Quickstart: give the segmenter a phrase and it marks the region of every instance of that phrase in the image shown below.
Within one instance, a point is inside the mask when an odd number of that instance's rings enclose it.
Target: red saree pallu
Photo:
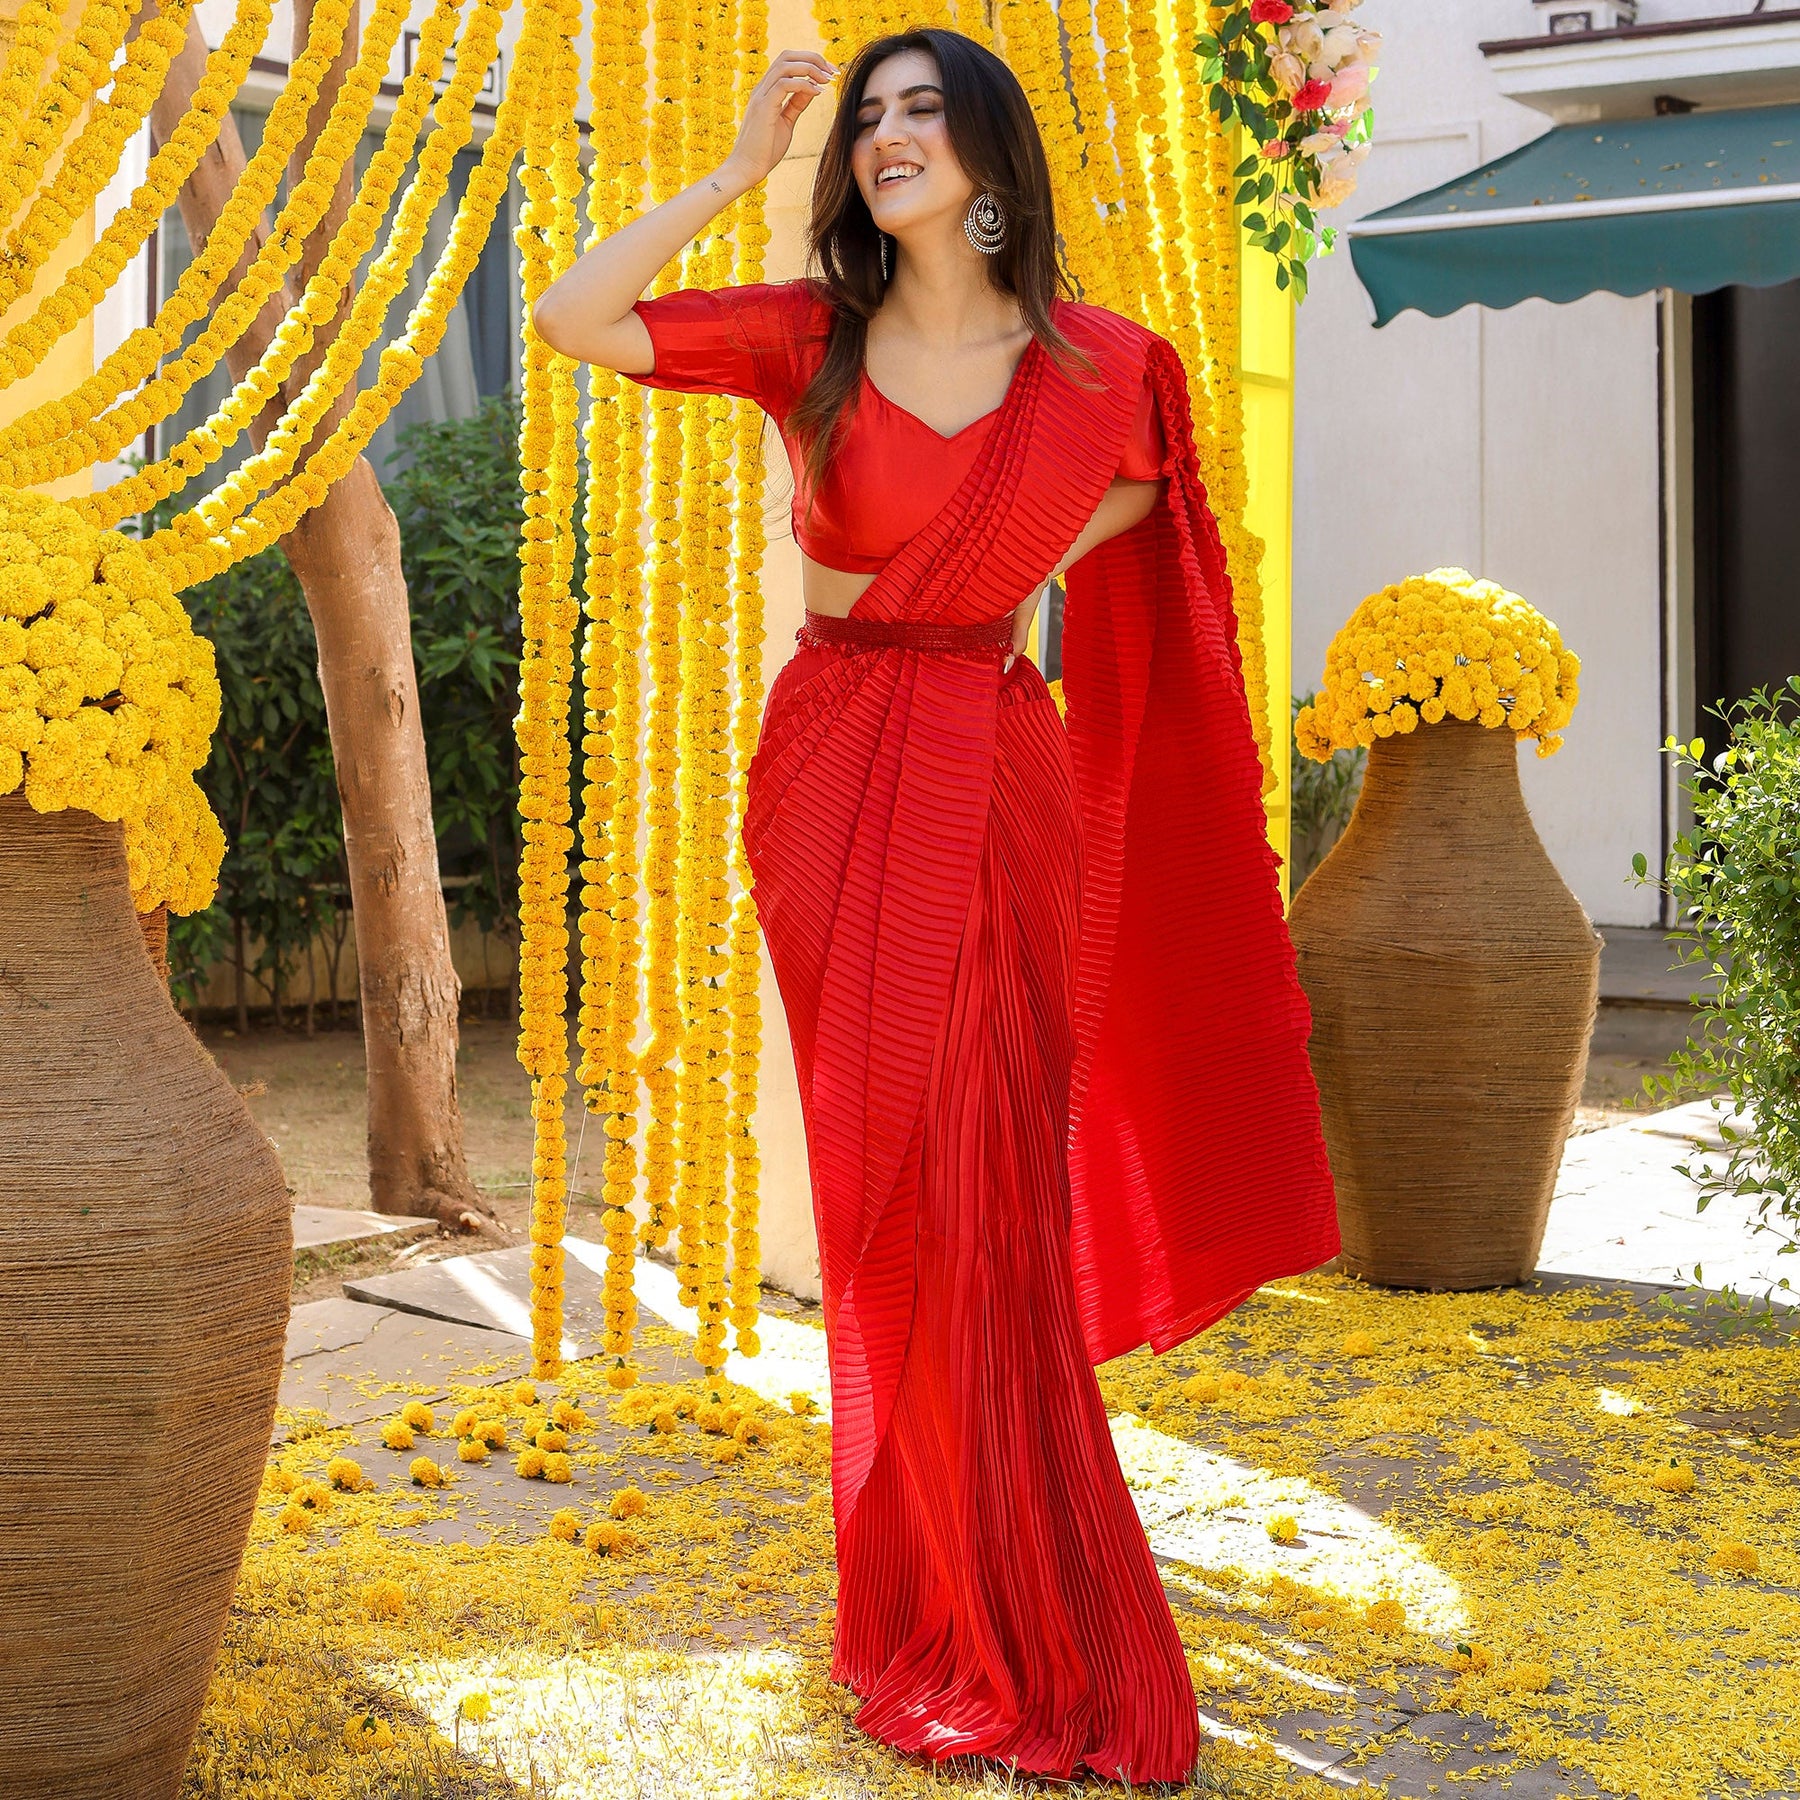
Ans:
[[[742,826],[759,915],[788,1016],[805,1119],[832,1377],[834,1506],[840,1583],[833,1675],[863,1697],[858,1726],[906,1752],[991,1755],[1035,1772],[1181,1781],[1198,1755],[1197,1707],[1174,1620],[1115,1455],[1092,1363],[1146,1344],[1164,1350],[1214,1322],[1264,1281],[1317,1266],[1338,1251],[1336,1220],[1305,1044],[1309,1021],[1285,933],[1219,540],[1198,479],[1182,367],[1165,340],[1103,309],[1058,302],[1056,323],[1100,371],[1091,389],[1032,342],[955,493],[882,566],[845,621],[812,616],[770,693]],[[1064,647],[1067,723],[1031,661],[1006,662],[1012,613],[1066,555],[1111,482],[1147,383],[1168,449],[1168,486],[1149,517],[1069,569]],[[686,383],[661,334],[656,381]]]

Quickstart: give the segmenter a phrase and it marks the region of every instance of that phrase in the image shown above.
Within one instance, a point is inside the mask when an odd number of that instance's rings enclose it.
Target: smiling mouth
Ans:
[[[910,179],[923,172],[919,165],[894,165],[884,170],[877,176],[875,184],[878,188],[899,184]]]

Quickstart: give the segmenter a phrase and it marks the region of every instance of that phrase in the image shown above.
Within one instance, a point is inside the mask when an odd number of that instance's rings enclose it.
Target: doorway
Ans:
[[[1692,305],[1694,656],[1696,730],[1713,753],[1723,746],[1726,730],[1710,708],[1800,675],[1800,281],[1765,287],[1729,287],[1694,297]]]

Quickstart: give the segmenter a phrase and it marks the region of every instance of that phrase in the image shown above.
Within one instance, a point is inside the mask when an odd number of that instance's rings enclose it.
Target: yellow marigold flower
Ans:
[[[277,1493],[292,1494],[300,1479],[291,1471],[280,1468],[271,1468],[265,1474],[265,1483]]]
[[[712,1447],[711,1454],[714,1460],[720,1463],[731,1463],[739,1459],[743,1452],[743,1445],[734,1437],[727,1439]]]
[[[1219,1378],[1220,1393],[1233,1394],[1255,1390],[1258,1384],[1255,1377],[1238,1371],[1228,1371]]]
[[[291,1502],[283,1508],[278,1521],[281,1529],[285,1532],[296,1535],[303,1535],[311,1530],[315,1520],[315,1513]]]
[[[404,1615],[406,1607],[404,1590],[398,1582],[386,1577],[377,1580],[364,1592],[364,1608],[373,1619],[398,1619]]]
[[[1523,1662],[1512,1666],[1499,1677],[1500,1685],[1513,1691],[1529,1693],[1541,1693],[1547,1690],[1552,1679],[1551,1670],[1545,1665],[1533,1662]]]
[[[417,1457],[409,1464],[409,1475],[413,1484],[429,1488],[437,1488],[446,1484],[447,1471],[430,1457]]]
[[[1218,1377],[1208,1374],[1198,1374],[1187,1379],[1180,1384],[1180,1391],[1183,1398],[1191,1402],[1202,1404],[1211,1403],[1220,1397],[1222,1390]]]
[[[1696,1475],[1690,1464],[1671,1458],[1668,1464],[1654,1471],[1650,1479],[1651,1485],[1661,1491],[1680,1494],[1691,1494],[1696,1489]]]
[[[472,1434],[492,1450],[504,1450],[507,1446],[507,1427],[505,1421],[500,1419],[479,1421]]]
[[[1461,1642],[1452,1647],[1446,1658],[1447,1665],[1460,1672],[1478,1671],[1488,1668],[1491,1662],[1490,1652],[1483,1646],[1466,1642]]]
[[[722,1433],[726,1430],[724,1409],[716,1405],[703,1405],[698,1408],[695,1415],[695,1422],[702,1431],[715,1434]]]
[[[816,1414],[819,1410],[817,1402],[807,1393],[797,1391],[788,1395],[788,1403],[791,1411],[795,1416],[806,1417]]]
[[[432,1434],[434,1423],[434,1416],[431,1409],[421,1401],[411,1401],[404,1406],[400,1416],[402,1421],[414,1432],[426,1435]]]
[[[1752,1575],[1758,1574],[1760,1567],[1759,1554],[1753,1546],[1737,1541],[1729,1540],[1720,1544],[1710,1560],[1710,1567],[1721,1572]]]
[[[643,1492],[635,1486],[630,1486],[616,1492],[610,1503],[609,1511],[612,1518],[621,1520],[644,1515],[647,1509],[647,1499]]]
[[[738,1443],[746,1446],[764,1441],[768,1435],[766,1427],[756,1418],[744,1418],[738,1425],[733,1435]]]
[[[331,1491],[317,1480],[309,1480],[301,1483],[292,1491],[292,1503],[311,1511],[320,1512],[328,1510],[331,1504]]]
[[[1296,1628],[1304,1630],[1315,1630],[1323,1628],[1331,1622],[1331,1616],[1327,1611],[1317,1608],[1304,1608],[1296,1611],[1292,1616],[1292,1623]]]
[[[549,1534],[558,1541],[575,1543],[581,1534],[579,1518],[576,1512],[567,1508],[556,1510],[549,1523]]]
[[[1278,1544],[1291,1544],[1298,1540],[1299,1531],[1296,1519],[1290,1514],[1277,1514],[1267,1519],[1265,1528],[1269,1539]]]
[[[473,1464],[485,1463],[490,1455],[488,1445],[478,1437],[465,1437],[459,1441],[457,1453],[459,1460]]]
[[[515,1466],[518,1475],[527,1479],[541,1478],[545,1473],[546,1456],[543,1451],[533,1446],[525,1449],[517,1459]]]
[[[534,1436],[532,1440],[536,1447],[547,1452],[560,1452],[567,1449],[568,1439],[563,1431],[549,1426],[539,1430]]]
[[[384,1426],[382,1439],[385,1446],[391,1450],[404,1451],[412,1448],[414,1443],[414,1433],[401,1419],[389,1420]]]
[[[586,1428],[589,1423],[588,1417],[581,1408],[565,1400],[558,1400],[551,1409],[551,1422],[564,1431],[572,1432]]]
[[[590,1525],[585,1535],[586,1548],[592,1553],[602,1555],[623,1554],[637,1547],[639,1540],[636,1535],[618,1523],[609,1519],[597,1521]]]
[[[353,1714],[345,1723],[344,1738],[348,1747],[360,1753],[372,1752],[392,1748],[394,1743],[392,1731],[388,1723],[372,1713]]]
[[[542,1478],[551,1483],[565,1484],[572,1480],[572,1465],[568,1456],[559,1452],[551,1452],[545,1456]]]
[[[538,1398],[535,1384],[529,1381],[520,1381],[512,1390],[512,1399],[514,1404],[521,1407],[531,1407],[537,1404]]]
[[[339,1457],[331,1460],[327,1468],[327,1478],[333,1488],[354,1493],[360,1489],[362,1482],[362,1472],[359,1464],[349,1457]]]
[[[1401,1602],[1391,1597],[1385,1597],[1370,1604],[1365,1610],[1364,1623],[1372,1630],[1385,1634],[1399,1631],[1405,1624],[1405,1608]]]
[[[478,1422],[477,1416],[473,1408],[465,1408],[456,1414],[452,1426],[452,1434],[460,1438],[475,1434]]]
[[[620,1359],[607,1372],[608,1385],[617,1390],[625,1390],[634,1385],[636,1378],[635,1371]]]
[[[461,1718],[476,1724],[484,1722],[491,1716],[491,1698],[486,1692],[475,1692],[462,1697],[458,1707],[458,1713]]]
[[[678,1429],[679,1419],[672,1407],[664,1406],[655,1411],[651,1418],[650,1427],[653,1432],[664,1434],[674,1433]]]
[[[1370,1333],[1360,1330],[1354,1330],[1347,1334],[1341,1342],[1342,1353],[1347,1356],[1358,1357],[1371,1355],[1375,1353],[1378,1347],[1375,1339]]]

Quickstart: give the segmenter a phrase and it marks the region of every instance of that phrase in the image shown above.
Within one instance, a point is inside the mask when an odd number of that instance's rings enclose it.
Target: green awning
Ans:
[[[1695,294],[1730,285],[1764,286],[1800,277],[1800,106],[1789,105],[1557,127],[1525,147],[1438,188],[1371,214],[1346,229],[1355,270],[1374,303],[1378,326],[1410,307],[1440,318],[1472,303],[1503,309],[1533,296],[1566,303],[1598,289],[1629,296],[1664,287]]]

